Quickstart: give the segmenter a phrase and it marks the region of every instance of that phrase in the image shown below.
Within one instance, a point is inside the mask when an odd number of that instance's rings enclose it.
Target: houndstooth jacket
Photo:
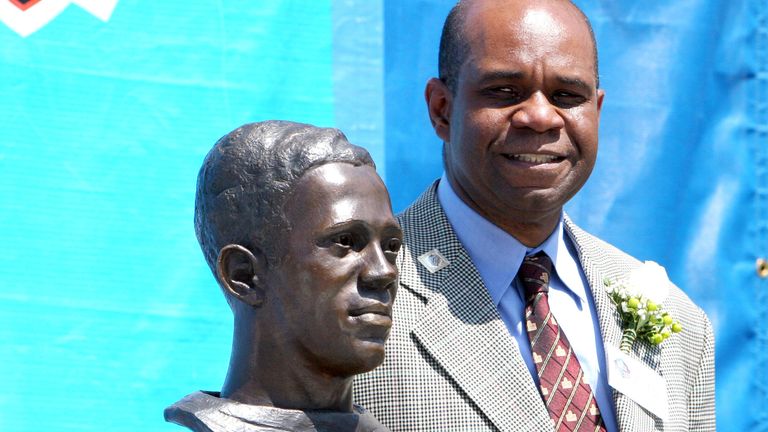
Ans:
[[[552,431],[553,427],[539,392],[521,356],[516,342],[508,332],[476,269],[452,229],[437,199],[436,183],[399,217],[404,233],[404,245],[399,257],[400,283],[393,315],[394,324],[387,346],[386,358],[382,366],[355,379],[354,402],[364,406],[393,431]],[[658,347],[635,342],[633,355],[659,373],[666,380],[669,415],[664,422],[618,391],[613,394],[620,431],[714,431],[714,339],[711,325],[705,314],[676,286],[664,302],[665,308],[682,323],[685,331],[674,335]],[[581,264],[591,288],[605,346],[619,346],[622,334],[618,313],[603,288],[603,279],[622,276],[639,264],[637,260],[583,231],[566,218],[564,227],[576,246]],[[418,261],[417,257],[436,248],[451,264],[433,273]]]

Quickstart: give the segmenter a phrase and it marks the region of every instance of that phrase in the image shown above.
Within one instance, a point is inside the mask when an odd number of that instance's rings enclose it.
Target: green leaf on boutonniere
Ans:
[[[663,301],[667,295],[670,283],[664,268],[654,262],[648,261],[631,271],[627,277],[614,281],[608,279],[604,281],[609,297],[616,306],[621,318],[622,336],[620,347],[621,351],[628,354],[636,340],[644,341],[654,345],[659,345],[673,334],[682,331],[682,325],[663,309]]]

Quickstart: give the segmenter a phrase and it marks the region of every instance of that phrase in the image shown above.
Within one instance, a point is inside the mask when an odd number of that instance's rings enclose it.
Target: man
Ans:
[[[587,181],[596,160],[599,117],[604,95],[598,84],[596,45],[588,20],[574,4],[561,0],[472,0],[460,2],[450,13],[443,28],[439,62],[440,78],[428,81],[425,94],[432,126],[443,142],[444,175],[398,218],[404,231],[404,248],[398,260],[401,287],[384,365],[356,379],[354,398],[394,431],[475,431],[486,430],[521,431],[581,430],[636,431],[714,431],[714,346],[712,328],[705,314],[673,285],[662,303],[669,316],[679,320],[684,330],[655,345],[638,338],[626,354],[618,350],[624,331],[619,312],[606,293],[604,281],[623,281],[640,262],[581,230],[563,212],[563,206]]]
[[[352,376],[375,368],[383,361],[384,345],[391,326],[391,309],[396,291],[395,259],[403,236],[392,214],[389,196],[367,151],[349,143],[340,131],[290,122],[270,121],[242,126],[219,140],[206,158],[199,174],[195,213],[195,228],[202,250],[234,314],[233,346],[227,377],[220,392],[195,392],[164,411],[166,420],[200,431],[387,431],[373,417],[351,402]]]

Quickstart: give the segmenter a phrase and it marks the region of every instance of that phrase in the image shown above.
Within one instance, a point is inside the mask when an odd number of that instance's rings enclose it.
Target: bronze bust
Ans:
[[[166,420],[200,431],[387,431],[368,412],[352,404],[352,377],[377,367],[384,359],[384,344],[390,331],[392,305],[396,292],[396,257],[403,236],[392,212],[388,194],[367,151],[349,143],[341,131],[285,121],[268,121],[244,125],[221,138],[208,154],[199,173],[195,209],[195,225],[198,241],[233,313],[234,331],[229,370],[220,392],[195,392],[165,410]]]

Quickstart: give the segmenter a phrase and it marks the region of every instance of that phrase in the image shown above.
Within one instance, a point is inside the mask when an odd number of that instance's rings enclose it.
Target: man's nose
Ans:
[[[511,117],[512,126],[519,128],[529,128],[537,132],[542,133],[555,129],[559,129],[564,127],[564,121],[556,107],[552,105],[548,98],[542,92],[535,92],[526,100],[517,106]]]
[[[361,273],[361,282],[366,289],[380,290],[389,288],[397,280],[397,267],[391,262],[379,243],[370,245],[364,258],[364,267]]]

